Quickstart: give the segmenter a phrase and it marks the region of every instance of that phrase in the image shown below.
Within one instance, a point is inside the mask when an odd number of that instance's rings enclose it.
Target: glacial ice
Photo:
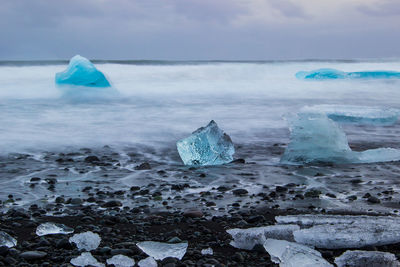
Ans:
[[[335,259],[335,262],[338,267],[366,267],[364,266],[373,267],[383,267],[381,266],[390,267],[400,267],[400,262],[396,258],[394,254],[386,252],[372,251],[364,251],[356,250],[354,251],[346,251],[340,256]]]
[[[105,265],[97,261],[96,258],[94,258],[90,252],[82,252],[80,256],[71,259],[70,262],[72,264],[75,266],[83,267],[88,266],[101,267],[105,267]]]
[[[137,243],[137,245],[143,252],[157,260],[163,260],[164,258],[171,257],[177,258],[181,260],[185,254],[188,246],[188,242],[178,243],[166,243],[151,241],[143,241],[145,242],[141,242]]]
[[[113,265],[116,267],[132,267],[135,265],[135,261],[131,258],[124,255],[118,254],[120,255],[116,255],[111,258],[106,260],[107,264],[110,265],[112,264]]]
[[[180,156],[185,165],[198,165],[202,166],[209,165],[216,165],[228,163],[233,160],[233,155],[235,152],[234,146],[229,136],[220,129],[213,119],[206,127],[202,127],[193,132],[192,135],[177,142],[177,148]]]
[[[76,234],[68,239],[70,243],[75,243],[77,247],[79,250],[83,250],[90,251],[96,249],[99,245],[101,241],[101,239],[99,235],[90,231],[78,234]]]
[[[296,78],[300,79],[313,80],[339,79],[393,79],[400,78],[400,72],[392,71],[371,71],[349,72],[345,72],[334,69],[325,68],[309,71],[300,71],[296,73]]]
[[[301,228],[297,225],[270,225],[272,226],[256,227],[245,229],[240,229],[236,228],[227,230],[227,232],[231,235],[233,239],[230,244],[232,246],[236,248],[250,250],[257,244],[261,245],[265,242],[267,238],[288,240],[289,241],[294,241],[293,232]]]
[[[307,246],[300,244],[283,240],[267,239],[263,245],[265,249],[270,255],[273,262],[278,263],[280,267],[318,267],[329,267],[333,266],[323,258],[319,252]]]
[[[207,249],[202,249],[201,252],[202,255],[213,255],[213,249],[211,248],[205,248]]]
[[[36,234],[39,236],[42,236],[52,234],[69,234],[74,232],[74,229],[71,228],[62,224],[58,224],[49,222],[47,223],[43,223],[38,226],[36,230]]]
[[[315,106],[307,106],[301,109],[302,112],[311,113],[323,113],[327,115],[330,119],[337,122],[346,123],[350,123],[362,125],[392,125],[396,123],[399,117],[400,111],[396,109],[388,108],[371,107],[363,106],[341,105],[317,105]]]
[[[286,164],[302,164],[335,163],[339,164],[352,163],[368,163],[379,162],[396,161],[400,160],[400,150],[389,148],[383,148],[367,150],[362,152],[352,151],[349,146],[345,133],[335,122],[322,113],[298,113],[295,117],[289,118],[290,132],[290,142],[281,159],[281,163]]]
[[[138,266],[141,267],[157,267],[158,265],[156,261],[152,257],[148,257],[144,259],[143,259],[138,262]]]
[[[79,55],[77,55],[70,59],[68,68],[65,71],[57,73],[55,78],[56,84],[61,85],[74,85],[92,87],[110,87],[111,85],[102,72],[101,72],[87,59]]]
[[[17,245],[17,240],[11,236],[7,233],[3,231],[0,231],[0,247],[3,246],[5,246],[9,248],[13,247]]]

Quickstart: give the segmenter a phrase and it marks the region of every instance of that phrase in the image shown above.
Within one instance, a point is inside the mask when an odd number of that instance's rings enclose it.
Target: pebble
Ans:
[[[41,259],[47,256],[47,253],[39,251],[28,251],[21,253],[20,256],[21,257],[27,260],[34,260]]]

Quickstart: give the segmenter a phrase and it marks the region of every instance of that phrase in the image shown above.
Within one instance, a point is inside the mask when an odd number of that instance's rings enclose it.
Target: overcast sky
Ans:
[[[400,0],[0,0],[0,59],[66,59],[76,54],[90,58],[105,59],[166,59],[170,60],[213,59],[239,60],[349,58],[382,58],[393,57],[400,58]]]

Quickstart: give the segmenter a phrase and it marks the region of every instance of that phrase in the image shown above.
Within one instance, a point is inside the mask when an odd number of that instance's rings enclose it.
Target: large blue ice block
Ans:
[[[87,59],[79,55],[77,55],[72,58],[71,59],[68,67],[65,71],[57,73],[55,79],[56,84],[61,85],[74,85],[92,87],[110,87],[111,85],[102,72],[101,72]]]
[[[218,165],[228,163],[233,160],[233,155],[235,152],[234,146],[229,136],[220,129],[216,123],[212,120],[206,127],[202,127],[193,132],[192,135],[177,142],[177,148],[180,156],[185,165],[195,165],[199,166],[212,165]]]
[[[309,71],[300,71],[295,74],[298,79],[311,80],[318,80],[339,79],[400,79],[400,72],[392,71],[371,71],[349,72],[345,72],[334,69],[324,68],[325,69],[320,69]]]

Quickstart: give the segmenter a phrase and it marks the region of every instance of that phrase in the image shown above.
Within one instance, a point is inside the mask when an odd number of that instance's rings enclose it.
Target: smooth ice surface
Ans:
[[[201,252],[202,255],[213,255],[213,249],[211,248],[205,248],[207,249],[202,249]]]
[[[258,227],[243,229],[234,228],[226,231],[231,235],[233,239],[230,243],[232,246],[240,249],[244,249],[251,250],[254,246],[258,244],[263,245],[267,238],[280,239],[294,241],[293,232],[301,228],[297,225],[273,225],[271,226]]]
[[[158,265],[156,261],[152,257],[148,257],[144,259],[143,259],[138,262],[138,266],[141,267],[157,267]]]
[[[11,236],[7,233],[3,231],[0,231],[0,246],[5,246],[10,248],[16,246],[17,244],[17,240]]]
[[[278,263],[282,267],[309,267],[318,266],[322,267],[333,266],[328,262],[322,258],[321,253],[307,246],[296,243],[283,240],[267,239],[263,245],[265,249],[270,255],[273,262]]]
[[[85,267],[85,266],[104,267],[105,267],[105,265],[97,261],[96,258],[94,258],[90,252],[82,252],[80,256],[71,259],[70,263],[74,265],[75,266]]]
[[[316,80],[339,79],[396,79],[400,78],[400,72],[392,71],[371,71],[349,72],[345,72],[338,70],[334,69],[324,68],[325,69],[320,69],[309,71],[300,71],[295,74],[298,79]]]
[[[323,113],[327,115],[331,119],[334,121],[344,123],[353,123],[363,125],[392,125],[396,123],[398,119],[399,114],[399,110],[390,108],[384,108],[363,106],[345,105],[316,105],[314,106],[307,106],[302,109],[302,112],[315,113]]]
[[[135,265],[135,261],[131,258],[124,255],[118,254],[120,255],[116,255],[106,261],[108,265],[114,264],[113,265],[116,267],[132,267]]]
[[[290,133],[290,142],[281,159],[281,163],[288,164],[301,164],[324,163],[336,163],[340,164],[347,163],[368,163],[379,162],[396,161],[400,160],[400,150],[389,148],[384,148],[372,149],[361,152],[352,151],[348,143],[346,135],[339,125],[322,113],[298,113],[297,115],[289,119]]]
[[[79,55],[77,55],[72,58],[71,59],[68,67],[65,71],[57,73],[55,78],[56,84],[61,85],[66,85],[64,84],[92,87],[110,87],[110,84],[102,72],[101,72],[87,59]]]
[[[76,234],[68,239],[70,243],[75,243],[77,247],[79,250],[83,250],[90,251],[96,249],[99,245],[101,241],[101,239],[99,235],[90,231],[78,234]]]
[[[366,267],[364,266],[373,267],[383,267],[381,266],[390,267],[399,267],[400,265],[399,261],[397,261],[396,256],[392,253],[376,251],[364,251],[357,250],[353,251],[346,251],[340,256],[335,259],[335,264],[339,267]]]
[[[47,223],[43,223],[38,226],[36,230],[36,234],[39,236],[42,236],[52,234],[69,234],[74,232],[74,229],[71,228],[62,224],[58,224],[49,222]]]
[[[185,165],[198,165],[202,166],[207,165],[216,165],[228,163],[233,160],[233,155],[235,152],[234,146],[230,137],[221,130],[213,119],[206,127],[202,127],[193,132],[192,135],[177,142],[177,148],[180,156]]]
[[[153,241],[143,241],[145,242],[141,242],[137,243],[137,245],[143,252],[157,260],[163,260],[164,258],[171,257],[177,258],[181,260],[185,254],[188,246],[188,242],[170,244],[170,243],[157,242]]]

